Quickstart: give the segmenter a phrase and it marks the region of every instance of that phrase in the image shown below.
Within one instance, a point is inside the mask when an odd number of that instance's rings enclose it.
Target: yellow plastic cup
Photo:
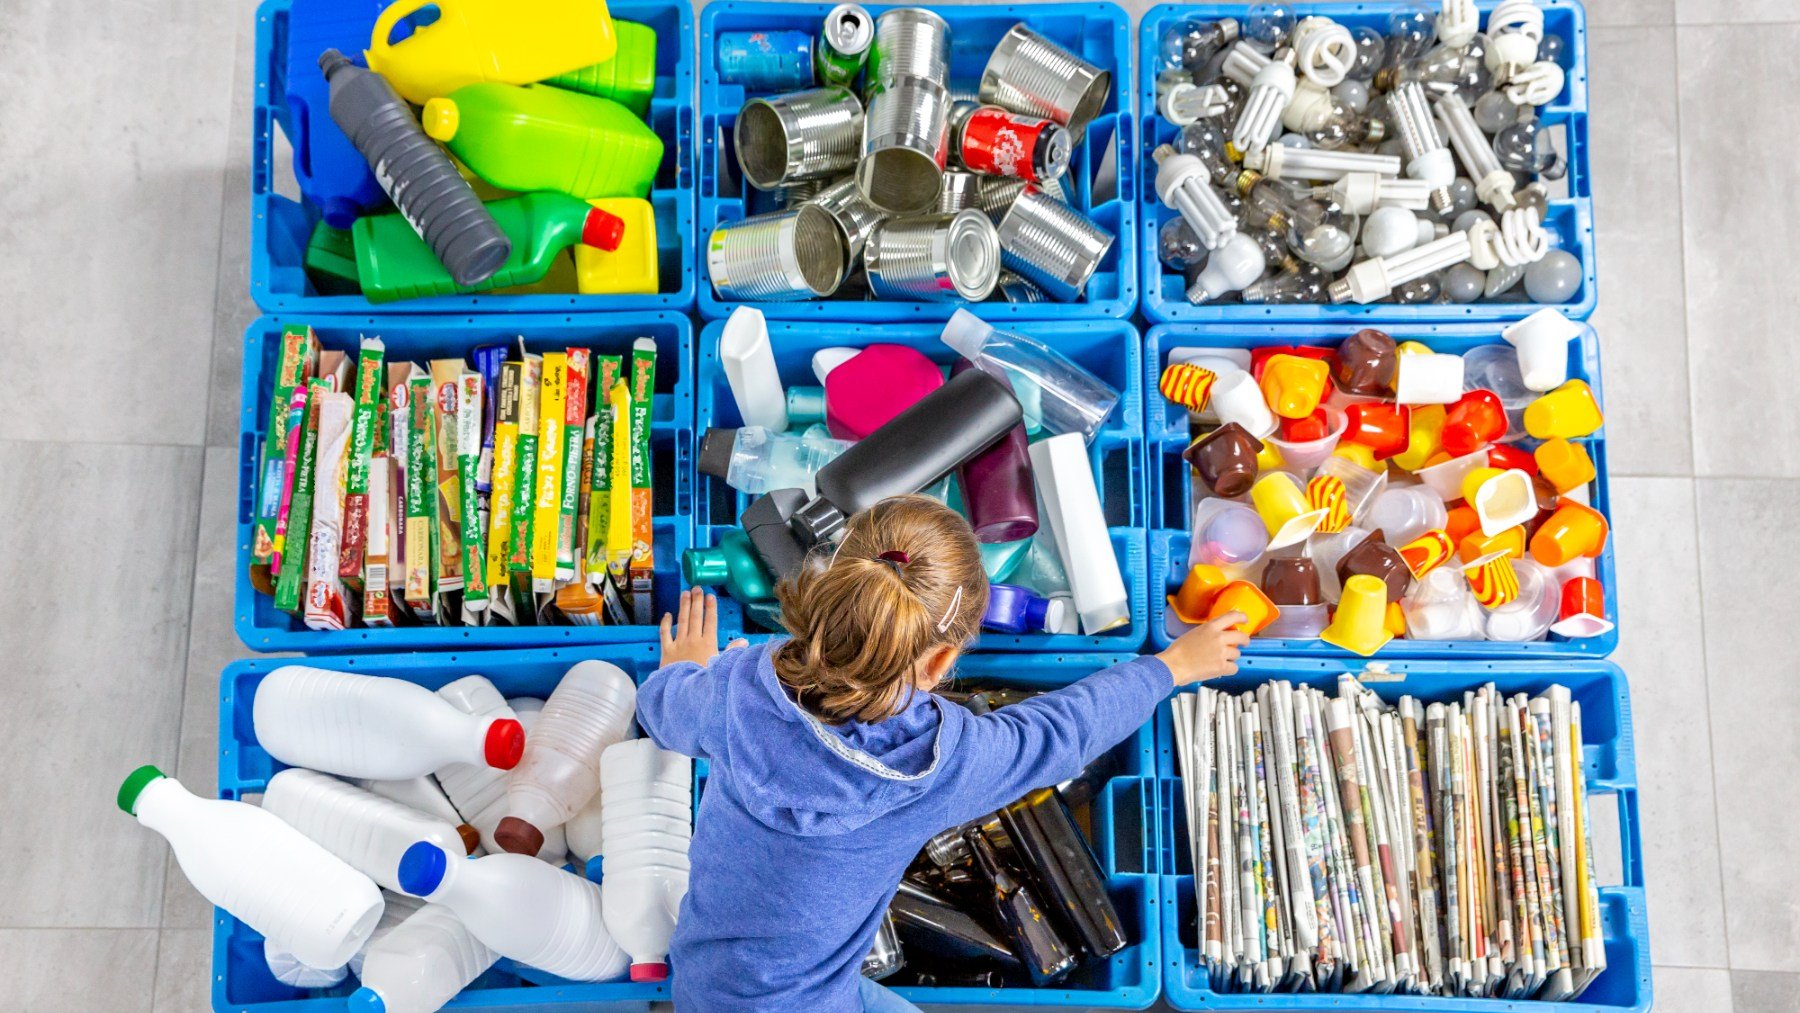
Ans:
[[[1407,448],[1401,453],[1389,459],[1390,463],[1408,472],[1415,472],[1426,466],[1432,457],[1441,450],[1441,433],[1445,422],[1447,409],[1442,405],[1418,405],[1411,408],[1409,419],[1409,440]]]
[[[1167,597],[1168,605],[1179,621],[1192,625],[1204,622],[1208,612],[1221,590],[1231,583],[1231,579],[1217,566],[1202,563],[1193,565],[1175,594]]]
[[[1260,386],[1269,407],[1279,416],[1290,419],[1302,419],[1312,415],[1323,399],[1329,377],[1329,365],[1324,360],[1307,358],[1288,354],[1277,354],[1264,363]]]
[[[1600,429],[1603,423],[1603,415],[1591,388],[1582,379],[1571,380],[1527,405],[1524,414],[1524,424],[1527,432],[1533,437],[1544,440],[1555,438],[1571,439],[1589,435]]]
[[[1269,549],[1277,549],[1297,543],[1311,535],[1325,519],[1326,511],[1310,509],[1304,491],[1293,476],[1285,472],[1273,472],[1260,477],[1251,489],[1252,503],[1270,535]]]
[[[1331,622],[1320,635],[1321,640],[1361,656],[1371,656],[1394,637],[1386,627],[1388,607],[1385,582],[1370,574],[1354,574],[1344,582],[1339,604]]]
[[[1597,469],[1585,447],[1562,438],[1555,438],[1542,443],[1533,453],[1540,475],[1550,482],[1559,495],[1592,482],[1597,476]]]

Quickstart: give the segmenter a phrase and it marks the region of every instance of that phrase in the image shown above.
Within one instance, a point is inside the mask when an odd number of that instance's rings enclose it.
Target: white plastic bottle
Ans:
[[[564,824],[568,850],[583,865],[603,853],[603,804],[605,775],[602,766],[602,788]],[[625,738],[629,740],[636,738],[635,726],[628,726]]]
[[[635,686],[628,674],[611,663],[591,660],[578,663],[567,672],[547,700],[524,755],[508,779],[507,814],[494,833],[495,841],[507,852],[535,855],[543,844],[546,828],[563,826],[600,788],[600,755],[609,746],[623,740],[635,713]]]
[[[1042,507],[1040,516],[1047,521],[1064,565],[1084,634],[1091,636],[1130,622],[1128,600],[1085,446],[1077,435],[1068,434],[1039,440],[1029,445],[1029,455]]]
[[[660,981],[668,976],[667,953],[689,877],[688,851],[691,839],[692,763],[688,757],[658,748],[650,739],[639,739],[610,746],[602,757],[603,833],[606,847],[604,911],[608,931],[631,958],[630,974],[632,981]]]
[[[347,1010],[371,1013],[431,1013],[440,1009],[497,961],[499,955],[476,938],[452,909],[440,904],[423,904],[386,932],[380,933],[363,953],[356,969],[361,987],[348,998]]]
[[[466,822],[431,774],[418,777],[400,780],[381,780],[364,778],[352,779],[348,782],[367,791],[455,826]],[[495,771],[496,776],[504,776],[502,772]]]
[[[332,987],[342,982],[350,974],[347,966],[325,969],[311,967],[270,940],[264,939],[264,959],[270,974],[278,981],[296,988],[309,989],[320,989]]]
[[[480,941],[499,954],[573,981],[596,981],[617,978],[627,970],[628,958],[609,934],[602,915],[602,888],[586,879],[524,855],[496,854],[474,859],[459,859],[431,842],[420,842],[405,853],[398,874],[405,891],[451,909]]]
[[[485,765],[457,763],[445,766],[437,772],[436,779],[465,822],[476,828],[487,852],[502,851],[493,834],[506,814],[507,773]],[[535,716],[517,714],[488,679],[480,675],[469,675],[443,686],[437,693],[459,710],[482,718],[511,718],[519,721],[528,738]],[[545,841],[537,857],[552,864],[561,865],[566,853],[566,845],[561,828],[545,831]]]
[[[143,766],[124,779],[118,795],[119,807],[168,840],[186,877],[207,900],[230,913],[313,969],[341,967],[363,945],[379,920],[384,904],[375,883],[274,815],[244,802],[199,798],[153,766]]]
[[[524,731],[515,719],[474,719],[423,687],[397,679],[350,674],[295,665],[277,669],[258,686],[252,708],[256,738],[266,751],[282,763],[345,776],[392,780],[416,777],[456,761],[509,769],[517,763],[524,746]]]
[[[765,319],[760,311],[748,306],[735,309],[728,318],[719,339],[718,354],[744,426],[762,426],[777,432],[786,431],[789,425],[785,393],[773,355]]]
[[[403,892],[382,890],[385,905],[382,915],[368,941],[356,955],[352,956],[347,966],[348,972],[361,980],[364,959],[371,948],[414,913],[428,905],[424,900]]]
[[[466,824],[459,828],[322,773],[291,767],[272,776],[265,790],[261,806],[388,890],[400,888],[394,873],[405,850],[418,840],[430,840],[455,853],[467,854],[480,844],[477,832]]]

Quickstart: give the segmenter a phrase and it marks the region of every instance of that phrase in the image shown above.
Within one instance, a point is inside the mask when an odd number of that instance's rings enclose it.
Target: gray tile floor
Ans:
[[[154,761],[202,792],[213,787],[216,673],[242,650],[229,627],[239,339],[254,312],[246,293],[251,0],[166,0],[158,4],[108,4],[85,17],[49,0],[0,0],[0,278],[0,329],[13,365],[0,380],[0,582],[19,590],[0,629],[12,706],[1,711],[0,862],[0,1010],[190,1011],[206,1008],[210,914],[168,862],[166,847],[116,812],[111,799],[122,772]],[[1791,269],[1800,252],[1782,196],[1800,180],[1799,5],[1789,0],[1595,0],[1590,4],[1592,116],[1607,388],[1625,634],[1618,658],[1633,682],[1659,1009],[1698,1013],[1800,1011],[1800,904],[1787,849],[1800,821],[1800,741],[1791,730],[1800,713],[1800,608],[1791,592],[1800,549],[1784,532],[1800,515],[1800,401],[1789,392],[1800,351],[1784,326],[1800,309]],[[33,592],[52,573],[87,589],[67,608]]]

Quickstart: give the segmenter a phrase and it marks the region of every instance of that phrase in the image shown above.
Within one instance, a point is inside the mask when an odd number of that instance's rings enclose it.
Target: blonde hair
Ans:
[[[776,587],[782,620],[792,637],[773,656],[777,675],[808,711],[831,723],[880,721],[901,711],[915,685],[915,664],[937,645],[962,647],[978,633],[988,598],[988,584],[972,529],[960,515],[930,498],[915,495],[887,499],[851,518],[833,555],[823,552],[797,575]]]

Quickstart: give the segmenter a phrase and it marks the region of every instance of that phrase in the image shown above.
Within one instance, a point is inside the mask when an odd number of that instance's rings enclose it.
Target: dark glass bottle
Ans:
[[[1003,808],[999,814],[1033,886],[1068,939],[1077,940],[1090,955],[1104,957],[1123,950],[1127,944],[1118,913],[1106,891],[1103,874],[1086,841],[1054,787],[1036,790]]]
[[[965,838],[974,854],[980,879],[986,881],[995,915],[1034,985],[1041,986],[1057,981],[1076,965],[1077,954],[1056,931],[1028,886],[1001,864],[992,846],[981,830],[972,828],[965,833]]]

